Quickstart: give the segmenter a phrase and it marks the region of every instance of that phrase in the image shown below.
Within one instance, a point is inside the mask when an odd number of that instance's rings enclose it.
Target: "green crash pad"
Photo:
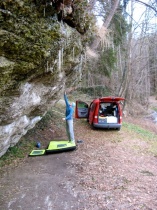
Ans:
[[[49,144],[48,148],[46,150],[46,154],[59,152],[66,151],[75,150],[76,148],[76,144],[74,143],[72,143],[68,141],[62,140],[58,140],[60,141],[51,141]]]
[[[74,143],[68,142],[70,141],[60,140],[56,140],[54,141],[50,141],[50,142],[47,149],[39,150],[34,150],[28,155],[31,156],[40,156],[42,155],[54,153],[67,151],[71,151],[76,149],[76,144]]]
[[[43,150],[34,150],[28,155],[31,156],[38,156],[46,154],[45,153],[45,149]]]

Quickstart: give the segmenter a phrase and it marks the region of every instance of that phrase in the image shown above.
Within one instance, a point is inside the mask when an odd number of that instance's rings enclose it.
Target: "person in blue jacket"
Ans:
[[[70,142],[75,143],[74,133],[73,124],[73,115],[75,107],[75,103],[73,101],[71,104],[68,102],[68,98],[66,94],[66,92],[64,92],[64,98],[66,106],[65,118],[61,118],[64,120],[66,120],[66,130],[68,138]]]

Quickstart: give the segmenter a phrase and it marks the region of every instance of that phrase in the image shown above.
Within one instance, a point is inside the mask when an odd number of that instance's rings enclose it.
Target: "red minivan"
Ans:
[[[115,129],[120,130],[122,123],[122,111],[120,102],[126,99],[119,97],[115,97],[109,96],[111,97],[105,97],[94,99],[89,105],[85,102],[80,101],[76,101],[75,118],[87,118],[87,120],[92,126],[96,128],[100,128]]]

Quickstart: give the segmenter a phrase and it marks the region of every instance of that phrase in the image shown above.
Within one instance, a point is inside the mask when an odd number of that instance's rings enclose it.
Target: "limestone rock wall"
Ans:
[[[27,131],[32,128],[55,103],[58,99],[62,97],[64,89],[72,86],[76,86],[81,78],[84,64],[84,53],[87,39],[83,36],[75,29],[70,28],[69,26],[60,22],[56,18],[55,13],[52,6],[50,16],[48,8],[41,1],[21,0],[12,1],[8,0],[0,2],[0,22],[1,26],[0,31],[0,157],[4,154],[10,146],[14,146]]]

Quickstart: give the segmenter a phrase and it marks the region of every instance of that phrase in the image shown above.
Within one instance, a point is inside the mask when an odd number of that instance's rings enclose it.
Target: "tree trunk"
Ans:
[[[109,14],[106,19],[102,26],[101,30],[100,28],[100,34],[102,29],[103,32],[104,30],[104,28],[108,28],[115,13],[118,7],[119,3],[120,0],[115,0],[113,5],[111,9],[110,10]],[[101,39],[101,37],[97,37],[94,41],[91,47],[92,50],[98,49],[96,48],[99,46]]]

